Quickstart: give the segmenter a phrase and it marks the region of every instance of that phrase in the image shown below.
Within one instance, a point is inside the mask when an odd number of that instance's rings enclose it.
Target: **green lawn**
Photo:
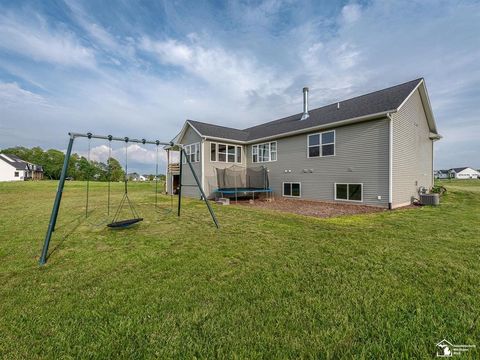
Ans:
[[[95,207],[88,224],[83,218],[85,184],[73,182],[67,184],[48,263],[42,268],[37,263],[47,226],[56,186],[54,182],[0,183],[0,356],[7,359],[98,358],[126,359],[155,358],[338,358],[382,359],[431,358],[435,355],[435,343],[445,338],[455,344],[480,344],[480,181],[443,181],[448,190],[439,207],[429,207],[327,219],[318,219],[235,206],[215,207],[221,226],[220,231],[214,228],[204,204],[198,201],[186,201],[184,215],[180,219],[167,211],[170,199],[162,196],[161,205],[165,210],[153,211],[153,184],[132,184],[131,195],[146,220],[137,227],[119,231],[89,224],[102,221],[106,198],[105,184],[93,184],[91,205]],[[119,199],[122,184],[114,184],[115,202]],[[478,348],[461,358],[474,358],[480,355]]]

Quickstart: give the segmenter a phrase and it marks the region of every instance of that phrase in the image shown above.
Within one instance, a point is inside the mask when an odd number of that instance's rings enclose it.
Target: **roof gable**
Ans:
[[[17,170],[26,170],[27,168],[28,163],[15,155],[11,154],[0,154],[0,159],[4,161],[6,163],[13,167]]]
[[[468,169],[473,171],[474,172],[478,172],[478,171],[470,167],[461,167],[457,168],[453,168],[449,170],[452,171],[458,174],[459,173],[463,171]]]

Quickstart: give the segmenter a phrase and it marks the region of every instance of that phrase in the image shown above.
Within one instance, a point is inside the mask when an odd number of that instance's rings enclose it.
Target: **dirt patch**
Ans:
[[[378,207],[360,205],[334,203],[316,201],[282,199],[277,199],[271,202],[260,200],[251,203],[248,201],[238,201],[238,205],[240,205],[255,208],[260,208],[297,214],[322,218],[334,217],[338,216],[359,214],[372,213],[387,211],[387,209]],[[235,204],[235,200],[230,203]]]

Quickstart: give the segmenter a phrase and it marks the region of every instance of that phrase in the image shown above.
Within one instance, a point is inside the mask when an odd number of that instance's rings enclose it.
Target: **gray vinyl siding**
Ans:
[[[202,158],[202,139],[189,125],[183,137],[179,142],[184,145],[187,145],[195,143],[200,143],[200,161]],[[187,185],[192,185],[196,184],[195,180],[189,167],[187,163],[183,163],[183,167],[182,184]],[[182,196],[201,198],[201,193],[197,187],[186,186],[182,188]],[[201,161],[194,163],[192,163],[194,170],[200,182],[202,178],[202,172]]]
[[[335,156],[314,158],[307,158],[307,134],[297,135],[277,140],[277,161],[261,163],[252,163],[252,145],[247,145],[247,166],[254,166],[266,165],[269,170],[269,181],[276,197],[282,197],[282,182],[301,182],[301,198],[315,200],[334,201],[334,183],[363,183],[363,204],[384,207],[388,206],[389,162],[389,120],[384,118],[335,128]],[[377,200],[380,195],[382,200]]]
[[[422,100],[417,89],[403,106],[400,111],[392,115],[393,123],[392,122],[393,134],[392,173],[393,207],[404,205],[410,203],[413,198],[418,198],[418,188],[422,186],[429,188],[433,185],[433,141],[429,139],[430,132],[422,102]]]
[[[216,167],[221,169],[230,167],[234,165],[246,167],[246,161],[245,146],[227,142],[223,141],[210,141],[206,140],[205,143],[205,153],[203,158],[205,162],[204,169],[204,190],[207,197],[210,198],[216,197],[215,196],[214,190],[218,188],[218,185],[216,171]],[[242,162],[240,163],[234,162],[236,163],[217,162],[219,161],[213,162],[211,161],[210,152],[210,147],[212,142],[230,145],[239,146],[242,148]]]

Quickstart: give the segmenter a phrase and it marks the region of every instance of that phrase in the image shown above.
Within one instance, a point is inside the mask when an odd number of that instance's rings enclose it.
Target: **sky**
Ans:
[[[46,1],[0,0],[0,149],[18,145],[65,149],[69,131],[99,133],[169,141],[178,133],[187,118],[241,129],[302,111],[302,87],[310,87],[310,109],[422,77],[425,79],[438,129],[444,138],[435,144],[435,169],[465,166],[480,168],[480,114],[480,1],[474,1],[308,1],[273,0],[257,1],[94,1],[54,0]],[[153,172],[156,155],[155,148],[129,147],[130,167],[142,172]],[[92,159],[103,160],[108,152],[106,143],[95,141],[90,144]],[[87,141],[78,141],[74,151],[86,154]],[[114,154],[122,161],[124,152],[121,144],[115,144]],[[161,151],[161,167],[165,160]]]

